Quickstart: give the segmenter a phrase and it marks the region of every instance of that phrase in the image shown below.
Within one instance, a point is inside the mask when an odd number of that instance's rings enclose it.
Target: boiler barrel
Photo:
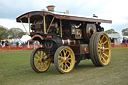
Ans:
[[[62,39],[62,44],[65,45],[70,45],[68,46],[73,45],[80,45],[80,40],[68,39]]]

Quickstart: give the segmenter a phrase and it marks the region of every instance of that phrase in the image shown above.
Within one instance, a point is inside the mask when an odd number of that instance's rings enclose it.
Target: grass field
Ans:
[[[111,61],[109,65],[105,67],[96,67],[92,64],[91,60],[85,60],[81,61],[79,65],[73,69],[70,73],[62,74],[59,73],[55,68],[54,64],[52,64],[47,72],[43,73],[36,73],[31,69],[29,60],[32,51],[8,51],[0,52],[0,85],[128,85],[128,48],[123,48],[119,49],[112,49],[112,57]]]

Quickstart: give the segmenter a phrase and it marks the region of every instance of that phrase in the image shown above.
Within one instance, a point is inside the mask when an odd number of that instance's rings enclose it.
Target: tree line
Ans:
[[[104,31],[108,34],[116,34],[119,33],[114,30],[114,29],[111,29]],[[126,28],[122,30],[122,35],[124,36],[128,36],[128,28]]]
[[[24,35],[27,33],[22,30],[23,29],[17,28],[13,28],[9,29],[2,26],[0,26],[0,41],[4,39],[19,39]]]
[[[0,41],[4,39],[19,39],[24,35],[27,33],[22,30],[23,29],[17,28],[13,28],[9,29],[4,27],[0,25]],[[119,32],[117,32],[113,29],[109,29],[109,30],[104,31],[108,34],[115,34]],[[122,30],[122,35],[124,36],[128,36],[128,28]]]

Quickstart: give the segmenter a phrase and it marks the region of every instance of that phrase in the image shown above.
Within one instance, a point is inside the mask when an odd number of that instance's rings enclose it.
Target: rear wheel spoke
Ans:
[[[107,40],[102,43],[104,44],[108,42],[109,41]]]
[[[72,63],[68,61],[67,63],[71,64]]]
[[[71,58],[68,58],[68,60],[71,60]]]
[[[105,36],[102,36],[101,41],[103,41],[104,37]]]
[[[62,64],[63,66],[63,62],[62,61],[59,65],[59,68]]]
[[[66,67],[69,68],[69,67],[66,63]]]
[[[104,61],[106,64],[106,61],[102,55],[103,62]]]
[[[102,54],[105,55],[108,59],[108,55],[104,53]]]
[[[68,58],[70,55],[67,56],[67,57]]]
[[[63,50],[64,56],[66,56],[65,51],[66,50]]]
[[[104,48],[104,50],[109,50],[109,48]]]
[[[65,70],[67,70],[66,67],[66,61],[65,64]]]

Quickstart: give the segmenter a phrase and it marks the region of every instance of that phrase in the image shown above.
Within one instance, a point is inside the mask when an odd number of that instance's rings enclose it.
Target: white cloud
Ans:
[[[16,20],[10,19],[0,19],[0,25],[9,29],[12,28],[20,28],[24,31],[26,30],[24,29],[22,24],[21,23],[17,23]],[[26,24],[24,24],[27,30],[28,30],[28,25]]]
[[[25,12],[36,10],[46,9],[46,6],[49,5],[54,5],[56,6],[55,10],[65,12],[65,10],[69,10],[71,14],[74,14],[88,16],[93,16],[91,15],[96,14],[99,18],[104,19],[108,19],[113,21],[113,23],[111,24],[102,24],[103,27],[104,25],[105,30],[113,28],[116,31],[121,32],[121,30],[128,27],[127,22],[128,24],[128,10],[127,12],[128,7],[127,5],[128,1],[126,0],[69,0],[71,1],[67,0],[62,1],[58,0],[10,0],[0,0],[0,15],[1,13],[0,20],[0,25],[4,26],[8,28],[16,27],[21,28],[23,29],[22,25],[18,23],[16,23],[15,18],[20,15],[24,13]],[[7,19],[4,19],[5,18]]]
[[[16,20],[8,19],[0,19],[0,25],[1,25],[8,28],[19,27],[20,27],[22,26],[18,23],[16,23]]]

